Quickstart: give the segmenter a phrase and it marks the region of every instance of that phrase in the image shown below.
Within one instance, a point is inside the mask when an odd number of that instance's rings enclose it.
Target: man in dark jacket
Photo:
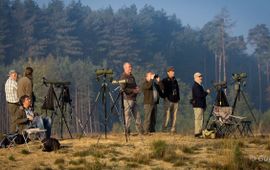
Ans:
[[[194,75],[194,83],[192,89],[192,103],[194,112],[195,120],[195,137],[199,137],[202,135],[203,119],[203,115],[206,108],[206,97],[210,92],[209,88],[205,91],[202,85],[203,79],[203,77],[201,73],[197,72]]]
[[[145,134],[149,133],[150,132],[155,132],[156,117],[157,109],[157,105],[159,102],[159,94],[161,90],[160,87],[160,78],[157,76],[152,72],[147,72],[146,75],[145,80],[142,87],[144,96],[144,115],[145,113],[144,120],[144,130]]]
[[[164,101],[164,108],[165,112],[163,122],[162,128],[163,132],[167,128],[170,117],[171,119],[171,131],[172,133],[176,133],[176,121],[178,109],[178,103],[180,99],[179,88],[178,83],[175,77],[175,72],[173,67],[169,67],[167,70],[167,77],[162,80],[162,86]]]
[[[129,63],[124,63],[123,67],[124,71],[120,79],[122,80],[126,80],[126,83],[121,83],[121,87],[124,93],[123,95],[124,99],[125,118],[126,128],[127,132],[130,133],[130,127],[131,118],[132,114],[134,118],[135,119],[137,131],[140,133],[142,133],[143,129],[142,130],[141,119],[140,114],[137,108],[136,98],[140,90],[136,83],[134,76],[132,74],[132,65]]]

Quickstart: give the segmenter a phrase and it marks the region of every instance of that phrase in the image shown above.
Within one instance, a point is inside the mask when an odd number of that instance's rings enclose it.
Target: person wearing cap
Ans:
[[[169,67],[167,70],[167,77],[163,79],[161,85],[161,89],[163,90],[164,104],[164,112],[165,110],[164,117],[162,126],[162,130],[165,131],[168,127],[169,120],[171,117],[170,123],[171,127],[171,131],[172,133],[176,133],[176,121],[178,109],[178,103],[180,99],[180,95],[178,83],[175,77],[175,71],[174,67]]]
[[[17,95],[17,74],[15,70],[10,70],[8,75],[9,77],[6,82],[5,85],[5,90],[7,106],[8,112],[9,112],[9,116],[10,128],[9,127],[10,132],[16,132],[16,112],[18,108],[18,105],[19,99]]]
[[[33,68],[29,67],[26,67],[24,74],[24,76],[18,80],[18,88],[17,90],[18,98],[20,98],[25,95],[28,95],[30,98],[32,102],[32,108],[34,108],[35,97],[33,93]]]
[[[206,102],[206,97],[210,92],[209,88],[205,91],[202,85],[203,81],[203,75],[197,71],[194,75],[194,83],[192,89],[192,102],[194,113],[194,122],[195,126],[194,133],[195,137],[199,137],[202,135],[203,121],[204,115],[203,115],[206,108],[207,107]]]

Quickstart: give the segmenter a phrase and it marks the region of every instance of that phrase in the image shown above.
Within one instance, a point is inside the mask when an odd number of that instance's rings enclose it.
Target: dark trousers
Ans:
[[[16,132],[17,128],[16,119],[17,119],[16,112],[19,107],[17,103],[7,103],[7,107],[9,115],[9,121],[10,125],[9,128],[10,126],[9,131],[10,133],[15,132]]]
[[[155,104],[144,104],[144,111],[145,115],[144,120],[144,132],[155,132],[156,119],[157,105]]]

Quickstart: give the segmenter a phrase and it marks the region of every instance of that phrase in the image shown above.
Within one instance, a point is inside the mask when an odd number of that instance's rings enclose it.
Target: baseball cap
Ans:
[[[9,71],[9,75],[13,74],[11,73],[16,73],[16,70],[13,69]]]
[[[202,76],[203,75],[199,72],[195,72],[197,73],[194,73],[194,78]]]

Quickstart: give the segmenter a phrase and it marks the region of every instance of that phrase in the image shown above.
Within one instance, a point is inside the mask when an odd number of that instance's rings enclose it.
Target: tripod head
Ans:
[[[97,81],[101,81],[102,79],[103,83],[104,83],[108,81],[110,81],[110,83],[113,79],[113,73],[112,69],[107,69],[101,68],[103,69],[96,69],[96,70],[95,72]]]
[[[246,86],[246,80],[245,80],[247,77],[247,73],[241,72],[243,73],[233,73],[232,76],[233,81],[234,85],[234,89],[237,91],[240,90],[241,86],[242,84],[242,86]]]
[[[217,91],[221,89],[226,89],[227,87],[227,82],[225,81],[221,81],[223,82],[214,82],[213,85],[214,87]]]

